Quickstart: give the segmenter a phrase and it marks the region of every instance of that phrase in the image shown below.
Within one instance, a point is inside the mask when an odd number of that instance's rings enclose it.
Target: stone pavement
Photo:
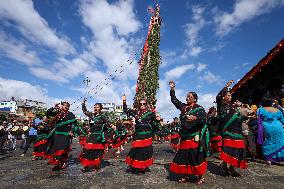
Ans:
[[[137,189],[144,188],[155,189],[161,188],[165,189],[180,188],[210,188],[221,189],[246,188],[250,189],[257,188],[277,189],[284,188],[284,164],[268,166],[261,161],[257,162],[250,162],[248,170],[239,170],[244,177],[240,178],[224,177],[222,172],[218,166],[221,161],[211,158],[209,160],[207,173],[205,176],[205,182],[202,186],[197,186],[193,183],[189,183],[183,184],[177,183],[178,175],[169,174],[168,170],[169,168],[168,163],[173,159],[174,155],[168,143],[154,145],[154,153],[155,163],[151,168],[151,172],[148,172],[144,175],[135,175],[126,172],[127,168],[123,161],[129,149],[129,144],[127,144],[125,150],[119,157],[115,158],[111,151],[105,155],[105,159],[103,163],[100,171],[91,173],[83,173],[79,170],[82,168],[77,158],[81,150],[79,145],[74,141],[68,168],[66,170],[58,172],[52,172],[51,167],[46,164],[47,160],[35,161],[31,161],[31,156],[20,157],[20,150],[0,155],[0,188],[6,189],[11,188],[19,188],[23,189],[38,188],[90,188],[97,189],[104,188],[109,189],[132,188]],[[31,148],[28,153],[31,154]]]

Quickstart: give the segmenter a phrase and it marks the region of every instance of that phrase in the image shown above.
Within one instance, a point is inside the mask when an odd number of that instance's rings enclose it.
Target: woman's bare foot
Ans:
[[[177,181],[180,183],[184,183],[188,182],[188,178],[187,177],[183,177]]]
[[[200,185],[204,183],[205,181],[205,180],[201,175],[201,178],[200,176],[196,182],[196,185]]]

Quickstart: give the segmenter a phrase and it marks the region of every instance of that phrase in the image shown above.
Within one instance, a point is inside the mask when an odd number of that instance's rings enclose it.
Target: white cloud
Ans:
[[[40,67],[33,67],[29,68],[29,69],[33,75],[34,75],[39,78],[49,80],[56,81],[60,83],[66,83],[69,81],[63,76],[57,75],[57,74],[51,71],[46,68]]]
[[[28,39],[39,43],[53,49],[60,54],[71,54],[75,52],[75,50],[72,46],[68,41],[67,37],[62,36],[60,37],[54,30],[49,27],[47,21],[39,15],[39,14],[34,8],[33,2],[30,0],[16,0],[10,1],[0,0],[0,19],[7,20],[13,22],[17,25],[18,30]]]
[[[120,94],[119,96],[117,88],[114,87],[114,82],[108,79],[108,75],[100,71],[90,71],[85,73],[91,81],[89,86],[89,90],[86,91],[88,91],[91,89],[95,88],[96,89],[92,90],[91,91],[89,95],[93,97],[93,99],[94,99],[101,102],[117,102],[120,98]],[[100,87],[95,87],[98,85]]]
[[[207,65],[206,64],[198,63],[197,68],[196,68],[198,72],[200,72],[206,69],[207,67]]]
[[[105,73],[100,71],[87,71],[85,74],[90,80],[89,86],[87,88],[83,87],[77,88],[79,87],[72,87],[72,90],[78,91],[85,95],[89,98],[91,97],[92,101],[99,102],[114,102],[120,104],[121,104],[121,95],[126,94],[129,103],[132,103],[132,100],[134,96],[133,92],[136,90],[132,90],[130,84],[126,82],[123,82],[115,80],[111,80],[108,74]]]
[[[191,47],[190,48],[190,49],[188,53],[190,54],[188,55],[195,57],[199,55],[203,50],[201,47],[197,46],[193,46]]]
[[[220,84],[222,81],[221,77],[212,73],[213,72],[208,71],[207,70],[203,76],[198,79],[203,80],[204,80],[210,83],[215,83]]]
[[[24,100],[27,99],[39,101],[46,103],[47,108],[48,107],[53,106],[56,102],[60,102],[60,100],[55,98],[49,97],[48,94],[47,89],[41,87],[37,85],[34,85],[30,83],[22,81],[16,80],[5,79],[1,77],[0,78],[0,99],[4,100],[8,100],[15,96],[16,99],[20,99]]]
[[[198,94],[198,104],[204,107],[205,110],[208,111],[210,107],[215,106],[217,105],[213,103],[216,99],[216,95],[214,94],[208,93],[204,93],[206,94]]]
[[[171,121],[174,117],[178,117],[179,113],[180,113],[178,109],[173,105],[170,99],[170,88],[168,84],[168,80],[160,80],[159,83],[160,88],[159,89],[157,96],[157,110],[165,121]],[[182,90],[176,89],[176,96],[182,100],[183,100],[181,97],[183,92]]]
[[[191,23],[186,24],[185,28],[185,32],[188,42],[187,40],[187,45],[189,49],[185,53],[195,57],[199,55],[203,50],[202,47],[198,46],[199,37],[199,33],[201,29],[203,29],[206,24],[206,22],[202,15],[204,11],[204,8],[195,6],[195,7],[192,8],[193,18],[193,22]]]
[[[171,51],[167,50],[169,51],[163,51],[159,52],[161,53],[161,60],[162,64],[159,66],[162,68],[166,67],[170,65],[178,63],[177,62],[177,57],[178,59],[177,52],[175,51]]]
[[[140,28],[141,24],[136,18],[133,8],[133,1],[125,1],[121,0],[115,3],[111,4],[104,0],[91,1],[89,0],[82,0],[79,11],[85,25],[90,28],[93,33],[94,38],[89,44],[89,49],[98,59],[102,60],[107,67],[109,72],[112,72],[119,68],[131,57],[130,52],[133,47],[131,44],[131,39],[128,39],[130,34],[136,32]],[[137,69],[137,65],[132,63],[132,68]],[[133,73],[129,71],[129,77],[133,78]]]
[[[48,68],[40,67],[31,67],[29,68],[33,75],[37,76],[39,78],[55,81],[59,83],[68,83],[70,79],[72,79],[78,76],[88,70],[92,68],[90,63],[88,63],[81,58],[75,58],[70,60],[60,57],[57,62],[54,63],[52,67]]]
[[[88,0],[82,0],[81,3],[80,12],[83,17],[83,22],[95,33],[103,34],[105,32],[99,32],[97,31],[108,29],[106,28],[116,29],[119,35],[126,35],[132,32],[136,32],[140,26],[140,22],[136,20],[135,15],[133,11],[133,1],[125,1],[121,0],[116,3],[110,4],[104,0],[96,0],[92,1]]]
[[[85,71],[89,69],[91,69],[90,64],[89,64],[80,58],[75,58],[70,61],[64,58],[60,58],[59,61],[54,64],[54,66],[58,71],[58,75],[64,76],[65,78],[69,78],[71,79],[78,76]]]
[[[13,37],[9,36],[7,36],[4,32],[0,32],[0,55],[3,54],[3,55],[15,60],[28,66],[36,65],[41,63],[41,62],[35,51],[29,50],[28,48],[22,41],[14,39]]]
[[[240,25],[245,22],[249,21],[258,16],[264,14],[271,12],[274,9],[284,5],[284,1],[282,0],[238,0],[234,5],[233,11],[232,13],[226,12],[217,14],[214,19],[217,26],[216,30],[216,34],[220,36],[224,36],[231,32],[232,30]]]
[[[224,41],[222,40],[218,40],[216,45],[212,47],[209,49],[208,48],[208,52],[217,52],[224,48],[226,45]]]
[[[13,96],[17,100],[21,99],[22,100],[27,100],[25,99],[37,101],[45,103],[44,107],[48,108],[52,107],[57,103],[61,102],[62,101],[67,101],[71,103],[75,101],[75,99],[70,97],[65,97],[62,99],[51,97],[48,94],[48,90],[45,88],[41,86],[32,84],[24,81],[7,79],[0,77],[0,100],[10,100]],[[82,115],[81,105],[81,101],[77,101],[77,102],[72,105],[71,104],[70,110],[76,115]]]
[[[188,64],[190,65],[186,65],[178,66],[169,71],[168,70],[165,74],[165,76],[167,80],[172,79],[177,79],[179,78],[189,70],[191,70],[195,69],[195,66],[192,64]]]

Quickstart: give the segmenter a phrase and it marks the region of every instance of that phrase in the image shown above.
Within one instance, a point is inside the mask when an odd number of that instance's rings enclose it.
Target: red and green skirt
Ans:
[[[105,148],[105,143],[98,141],[98,135],[94,134],[92,134],[87,138],[86,142],[83,147],[83,150],[79,157],[80,163],[85,167],[99,167],[101,163]]]
[[[111,147],[116,148],[117,148],[123,145],[127,142],[127,138],[126,135],[121,135],[123,136],[120,136],[116,138],[115,139],[113,142],[113,146]]]
[[[185,140],[180,143],[178,151],[175,156],[172,163],[170,165],[170,171],[171,171],[177,174],[188,175],[203,175],[205,174],[207,170],[207,166],[206,153],[202,151],[200,152],[199,148],[199,143],[194,141],[195,140]]]
[[[68,135],[59,134],[55,134],[53,137],[53,138],[50,143],[50,147],[47,155],[49,158],[49,164],[58,165],[62,165],[62,163],[67,162],[68,158],[68,155],[71,150],[70,143],[71,145],[71,137]]]
[[[210,138],[210,146],[211,150],[213,153],[217,153],[221,152],[222,148],[222,136],[218,135],[216,136],[214,136]]]
[[[129,165],[130,167],[140,169],[144,169],[152,165],[153,165],[153,154],[152,137],[150,138],[134,140],[131,145],[131,148],[126,158],[125,163]]]
[[[33,156],[41,158],[45,158],[46,156],[47,148],[49,143],[47,138],[41,138],[35,142],[34,146],[34,150],[32,154]]]
[[[245,152],[245,144],[244,140],[239,140],[224,138],[223,141],[222,150],[220,154],[220,159],[229,164],[232,166],[240,168],[245,169],[248,167],[247,163],[245,160],[246,155]]]
[[[78,137],[79,143],[81,146],[81,147],[85,147],[84,146],[86,143],[87,137],[85,136],[80,136]]]

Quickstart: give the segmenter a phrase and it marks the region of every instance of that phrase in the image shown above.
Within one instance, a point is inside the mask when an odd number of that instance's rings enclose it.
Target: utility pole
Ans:
[[[89,84],[91,81],[87,76],[83,81],[83,82],[85,85],[85,92],[86,90],[84,97],[84,99],[86,99],[87,89],[89,85]]]
[[[89,78],[87,77],[83,80],[84,84],[85,82],[86,88],[88,87],[90,82],[91,82]]]

